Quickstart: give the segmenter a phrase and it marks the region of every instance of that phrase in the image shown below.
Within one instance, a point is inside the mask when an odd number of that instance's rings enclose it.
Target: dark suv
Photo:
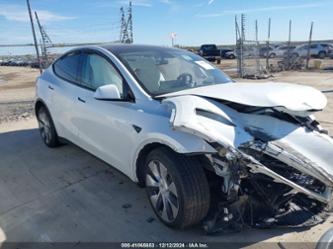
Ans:
[[[203,46],[202,44],[198,52],[200,56],[201,56],[206,59],[206,60],[215,62],[218,64],[222,63],[221,62],[221,50],[217,48],[218,47],[214,44],[204,44]]]

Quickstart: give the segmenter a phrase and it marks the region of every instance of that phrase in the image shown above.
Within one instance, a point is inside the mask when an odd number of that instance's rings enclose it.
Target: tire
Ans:
[[[236,58],[235,55],[229,55],[229,59],[235,59]]]
[[[217,64],[221,64],[221,60],[219,59],[217,60],[216,61]]]
[[[294,58],[298,58],[299,56],[299,54],[297,53],[293,53],[292,56]]]
[[[318,57],[322,59],[324,59],[326,56],[326,52],[322,51],[321,51],[318,53]]]
[[[56,132],[54,124],[52,120],[51,116],[46,107],[42,106],[37,110],[37,117],[39,128],[40,134],[43,141],[47,146],[53,148],[59,146],[59,141],[58,136]]]
[[[146,190],[150,203],[155,213],[160,220],[169,227],[182,229],[198,223],[207,215],[210,204],[210,192],[205,173],[201,165],[195,160],[180,154],[178,154],[167,148],[157,148],[149,153],[145,162],[144,175]]]
[[[271,53],[269,56],[269,58],[275,58],[276,56],[276,54],[275,53]]]

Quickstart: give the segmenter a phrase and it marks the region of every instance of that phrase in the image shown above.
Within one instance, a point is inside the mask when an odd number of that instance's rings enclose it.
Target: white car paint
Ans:
[[[136,172],[138,155],[143,148],[152,143],[164,144],[179,153],[188,154],[195,153],[210,154],[219,152],[211,146],[209,142],[216,142],[232,152],[238,151],[245,144],[253,142],[255,138],[251,131],[263,133],[286,146],[292,148],[290,155],[295,151],[301,155],[309,161],[305,166],[304,171],[324,181],[332,188],[333,166],[333,143],[330,137],[321,133],[304,128],[300,123],[296,125],[282,120],[265,115],[242,113],[218,101],[221,100],[256,107],[263,107],[283,108],[292,115],[307,116],[310,112],[322,110],[328,104],[325,96],[320,92],[310,87],[281,83],[231,83],[193,88],[159,96],[163,101],[150,97],[123,64],[112,53],[105,49],[93,46],[88,48],[101,52],[111,60],[126,80],[135,97],[135,102],[107,101],[94,99],[95,92],[82,88],[57,78],[51,66],[42,74],[37,83],[37,91],[38,101],[43,101],[49,109],[59,136],[67,139],[112,165],[128,176],[134,181],[139,181]],[[310,194],[314,198],[323,201],[331,202],[331,196],[319,197],[315,194]],[[307,192],[296,185],[295,191]],[[137,132],[132,125],[140,127],[141,131]],[[291,184],[285,180],[275,178],[276,180]],[[264,169],[267,174],[272,174],[268,170]],[[325,194],[330,195],[329,191]]]
[[[140,152],[145,146],[154,143],[164,144],[176,151],[180,153],[212,153],[217,152],[207,142],[194,135],[173,130],[169,123],[169,117],[171,110],[167,110],[164,105],[160,105],[160,101],[152,99],[141,87],[130,73],[114,55],[108,51],[102,48],[93,46],[88,48],[99,50],[106,54],[118,68],[126,80],[134,94],[136,99],[135,103],[124,102],[95,100],[93,92],[69,83],[56,76],[53,71],[52,66],[45,70],[39,78],[37,82],[37,100],[42,100],[47,106],[53,118],[58,135],[70,141],[79,146],[115,167],[128,176],[134,181],[138,181],[136,173],[137,159]],[[133,124],[144,128],[138,134],[133,128]],[[77,100],[79,97],[87,102],[85,104]]]
[[[288,110],[298,112],[298,111],[319,110],[324,109],[327,104],[327,100],[324,94],[318,90],[311,87],[293,84],[274,82],[262,83],[256,82],[258,83],[244,83],[224,84],[207,86],[190,89],[185,90],[162,95],[159,97],[171,97],[183,95],[193,95],[229,101],[250,106],[265,107],[284,107]]]

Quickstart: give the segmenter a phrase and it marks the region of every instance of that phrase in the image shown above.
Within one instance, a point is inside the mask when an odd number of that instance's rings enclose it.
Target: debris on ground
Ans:
[[[127,209],[131,208],[132,206],[132,204],[128,203],[125,204],[124,205],[123,203],[122,208]]]
[[[25,101],[27,102],[22,102],[4,103],[0,103],[0,123],[4,122],[17,121],[33,117],[34,115],[33,101]]]
[[[149,217],[145,220],[149,223],[152,223],[155,219],[156,218],[150,217]]]

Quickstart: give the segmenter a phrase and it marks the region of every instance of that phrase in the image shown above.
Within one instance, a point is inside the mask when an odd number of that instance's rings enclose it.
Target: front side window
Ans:
[[[71,53],[57,60],[54,65],[54,70],[57,75],[66,80],[73,82],[77,82],[77,77],[78,67],[80,59],[80,53],[76,52],[75,53]]]
[[[165,48],[156,48],[152,49],[146,48],[148,49],[126,50],[115,53],[116,55],[133,74],[139,82],[146,90],[150,94],[154,96],[166,93],[178,91],[202,86],[220,84],[232,82],[230,78],[221,71],[205,60],[201,57],[187,51]]]
[[[87,53],[89,54],[84,54],[81,75],[81,84],[86,87],[90,89],[95,90],[99,87],[105,85],[112,84],[117,87],[119,91],[121,96],[123,96],[123,80],[122,78],[110,62],[103,57],[97,54],[91,53]]]

